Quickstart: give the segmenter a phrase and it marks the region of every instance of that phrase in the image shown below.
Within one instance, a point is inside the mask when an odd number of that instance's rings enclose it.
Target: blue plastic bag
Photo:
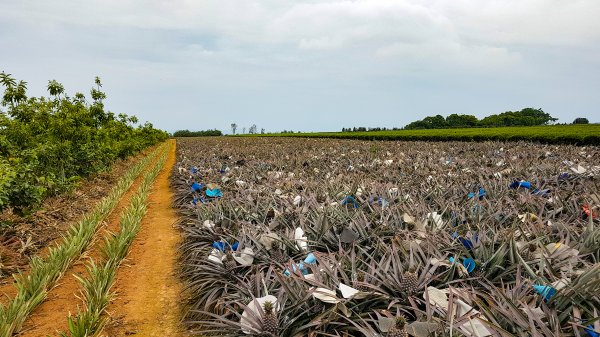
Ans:
[[[592,323],[585,328],[584,329],[584,330],[589,336],[594,337],[600,337],[600,333],[596,332],[594,329],[594,327]]]
[[[479,201],[480,200],[481,200],[486,196],[486,192],[484,188],[480,187],[478,193],[477,193]],[[474,192],[470,192],[469,194],[468,192],[468,198],[470,199],[474,197],[475,197],[476,194]]]
[[[533,287],[535,291],[541,295],[547,303],[554,295],[556,293],[556,289],[550,286],[536,285],[533,286]]]
[[[194,205],[197,205],[198,201],[202,203],[202,204],[206,203],[203,197],[197,198],[197,197],[195,198],[190,202]]]
[[[198,192],[202,189],[204,185],[200,183],[194,182],[191,186],[192,191],[197,192]]]
[[[359,208],[359,204],[358,204],[353,196],[346,196],[342,202],[342,205],[346,205],[350,204],[354,207],[352,208]]]
[[[304,262],[308,264],[312,264],[316,263],[317,260],[316,257],[313,253],[309,253],[305,259]]]
[[[292,271],[295,272],[299,270],[302,274],[303,275],[307,275],[309,272],[305,265],[306,264],[316,264],[317,260],[315,255],[313,253],[309,253],[305,259],[304,260],[304,261],[297,264],[292,264]],[[291,275],[291,273],[287,268],[284,272],[284,275],[289,276]]]
[[[538,195],[543,197],[547,197],[550,196],[551,189],[546,189],[542,190],[537,189],[533,190],[533,194]]]
[[[531,183],[527,181],[515,181],[509,185],[509,187],[514,189],[519,188],[523,188],[530,189],[531,187]]]
[[[309,272],[305,265],[302,262],[297,264],[292,264],[292,270],[293,272],[297,272],[299,270],[302,274],[303,275],[307,275]],[[284,272],[284,275],[289,276],[291,275],[291,273],[287,268]]]
[[[226,250],[230,250],[237,251],[237,250],[239,246],[239,242],[236,242],[232,245],[229,244],[229,243],[221,241],[214,241],[212,247],[221,251],[221,252],[225,252]]]
[[[211,197],[222,197],[223,195],[219,188],[212,189],[208,189],[207,187],[205,194],[206,192],[206,196]]]
[[[389,203],[385,198],[381,197],[372,198],[374,197],[370,198],[370,203],[373,204],[377,203],[378,204],[383,208],[385,208],[390,205],[389,204]]]
[[[462,263],[462,264],[466,269],[468,273],[471,273],[476,267],[476,262],[471,258],[465,258]],[[454,257],[450,257],[449,260],[451,263],[455,263],[456,259]]]
[[[468,273],[474,272],[472,271],[475,270],[476,266],[476,262],[471,258],[465,258],[463,261],[463,266],[467,269]]]
[[[482,187],[480,187],[479,190],[479,199],[481,200],[486,196],[486,192],[484,188]]]
[[[467,250],[471,251],[473,248],[474,247],[472,242],[471,240],[460,237],[459,240]]]

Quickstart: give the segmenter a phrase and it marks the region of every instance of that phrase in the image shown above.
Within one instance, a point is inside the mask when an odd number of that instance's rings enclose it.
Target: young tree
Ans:
[[[48,83],[47,89],[50,95],[55,97],[56,98],[62,94],[64,93],[64,86],[60,83],[55,80],[50,80]]]
[[[237,134],[236,133],[237,128],[237,124],[235,123],[231,123],[231,127],[233,135]]]
[[[253,124],[249,129],[249,133],[252,134],[256,134],[257,132],[257,128],[256,124]]]
[[[3,71],[0,75],[0,83],[5,87],[5,91],[2,100],[2,105],[5,106],[10,104],[11,108],[14,108],[16,104],[18,104],[27,100],[26,92],[27,88],[27,82],[23,81],[19,81],[18,85],[15,79],[11,77],[11,74],[7,74]]]

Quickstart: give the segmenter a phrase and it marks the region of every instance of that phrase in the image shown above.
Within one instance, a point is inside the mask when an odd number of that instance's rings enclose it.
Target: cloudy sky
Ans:
[[[42,95],[49,78],[63,83],[69,92],[89,91],[95,75],[101,76],[108,96],[107,107],[113,112],[133,114],[165,130],[218,128],[227,132],[234,121],[242,128],[254,124],[269,131],[292,130],[338,130],[345,126],[401,126],[429,115],[459,113],[481,116],[526,107],[540,108],[567,123],[580,116],[600,123],[600,0],[404,0],[307,1],[269,0],[142,0],[15,1],[0,0],[0,69],[29,82],[29,95]]]

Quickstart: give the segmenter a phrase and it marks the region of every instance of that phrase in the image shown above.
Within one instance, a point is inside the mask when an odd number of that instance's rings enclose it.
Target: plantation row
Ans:
[[[292,133],[249,135],[243,136],[266,137],[293,137],[350,139],[367,140],[393,140],[416,141],[522,141],[537,142],[545,144],[563,144],[600,145],[600,124],[591,125],[567,125],[545,126],[513,127],[483,128],[432,129],[422,130],[404,130],[361,132],[330,132],[308,133]]]
[[[83,177],[105,170],[117,160],[125,158],[167,138],[167,133],[156,129],[149,123],[135,127],[138,121],[136,117],[123,114],[116,115],[104,109],[105,93],[101,91],[102,84],[97,77],[95,82],[96,86],[91,89],[91,102],[81,93],[75,93],[72,97],[67,94],[63,86],[55,81],[49,81],[48,90],[50,97],[26,97],[26,82],[18,82],[7,74],[0,73],[0,83],[4,88],[1,105],[7,110],[0,110],[0,211],[9,207],[17,213],[23,214],[34,208],[46,197],[68,190]]]
[[[189,291],[185,324],[199,336],[451,336],[596,336],[600,329],[600,229],[597,216],[600,204],[598,189],[600,151],[598,147],[550,146],[516,143],[371,142],[342,140],[267,138],[220,138],[178,139],[178,162],[172,178],[184,236],[182,251],[183,275]]]
[[[37,256],[32,259],[29,273],[15,274],[15,286],[18,294],[5,306],[0,304],[0,337],[9,337],[20,331],[29,314],[44,301],[49,292],[61,279],[73,263],[78,260],[89,247],[100,226],[115,209],[119,201],[137,179],[141,180],[140,186],[131,199],[129,207],[124,210],[120,219],[120,232],[110,233],[100,240],[104,243],[100,260],[90,259],[87,264],[87,275],[78,277],[82,287],[84,307],[72,316],[65,317],[69,327],[67,332],[62,332],[61,336],[83,337],[97,335],[101,330],[105,322],[105,309],[113,295],[110,291],[117,270],[137,232],[142,218],[146,211],[147,201],[150,186],[163,166],[169,146],[164,145],[154,151],[130,169],[116,185],[108,196],[98,203],[95,209],[71,227],[60,242],[50,248],[47,256]]]

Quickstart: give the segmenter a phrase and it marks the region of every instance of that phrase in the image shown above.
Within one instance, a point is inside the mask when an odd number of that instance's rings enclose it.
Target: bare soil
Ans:
[[[172,205],[173,194],[170,188],[169,180],[175,160],[175,141],[171,139],[173,143],[165,166],[158,176],[149,199],[148,211],[142,222],[141,229],[133,243],[126,261],[119,269],[114,289],[117,295],[116,299],[110,303],[108,310],[110,318],[102,336],[168,336],[172,337],[187,336],[180,323],[181,286],[176,275],[177,253],[181,238],[179,231],[174,227],[177,217]]]

